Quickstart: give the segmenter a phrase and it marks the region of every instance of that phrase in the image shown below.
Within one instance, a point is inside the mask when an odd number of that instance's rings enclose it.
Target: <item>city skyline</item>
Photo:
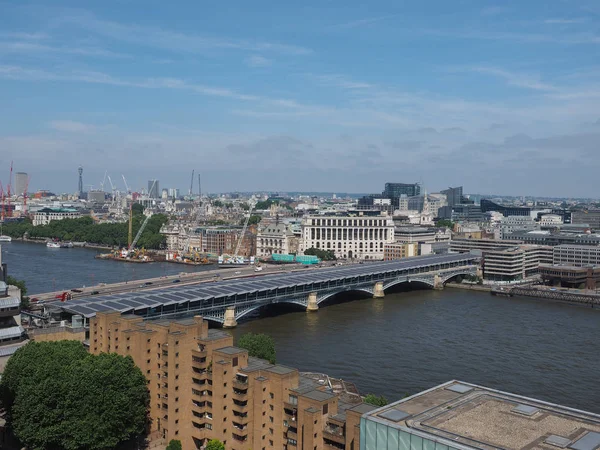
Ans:
[[[542,2],[476,2],[397,5],[385,2],[367,7],[358,3],[305,3],[301,6],[264,3],[207,6],[185,1],[179,9],[157,2],[108,3],[80,9],[77,2],[65,0],[46,6],[14,1],[4,2],[0,43],[0,93],[10,106],[1,114],[0,143],[6,161],[14,160],[16,169],[32,174],[31,188],[76,192],[78,163],[84,166],[84,185],[98,187],[107,169],[117,183],[123,173],[133,190],[145,185],[148,179],[158,178],[163,186],[188,191],[191,167],[201,172],[207,192],[244,191],[252,190],[378,192],[384,181],[419,182],[436,189],[463,184],[468,192],[501,192],[511,195],[593,197],[595,177],[600,164],[596,146],[600,136],[600,120],[596,105],[600,92],[600,69],[590,58],[600,43],[596,30],[600,9],[593,2],[583,1],[547,5]]]

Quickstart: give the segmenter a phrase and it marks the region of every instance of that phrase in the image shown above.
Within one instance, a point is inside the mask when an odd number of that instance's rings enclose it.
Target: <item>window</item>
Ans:
[[[238,357],[233,357],[232,362],[232,367],[237,367],[238,365]]]
[[[326,414],[328,414],[328,405],[327,403],[323,405],[323,412],[324,416]]]
[[[273,399],[274,398],[274,394],[272,393],[270,393],[270,398]]]
[[[289,397],[289,403],[293,405],[297,405],[298,403],[298,397],[290,394]]]

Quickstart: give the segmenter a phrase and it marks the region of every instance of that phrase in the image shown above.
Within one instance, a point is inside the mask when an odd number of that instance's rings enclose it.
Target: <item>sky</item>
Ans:
[[[249,191],[300,191],[381,192],[385,182],[421,182],[429,192],[463,184],[466,192],[569,197],[596,197],[600,167],[600,4],[595,0],[479,0],[383,1],[329,0],[290,2],[256,0],[219,2],[135,0],[71,1],[0,0],[0,180],[7,184],[11,159],[16,170],[31,174],[30,190],[77,191],[77,166],[84,166],[84,189],[99,188],[106,171],[120,190],[123,174],[132,189],[141,189],[149,179],[159,178],[161,188],[176,187],[188,193],[192,168],[202,174],[202,192]]]

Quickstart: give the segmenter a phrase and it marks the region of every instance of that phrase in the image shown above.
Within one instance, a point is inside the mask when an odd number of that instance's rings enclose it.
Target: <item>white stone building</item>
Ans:
[[[384,247],[386,243],[394,242],[394,223],[391,216],[384,213],[376,216],[368,215],[362,215],[358,214],[318,216],[314,215],[305,217],[302,222],[302,237],[300,248],[301,253],[310,248],[314,248],[333,251],[337,258],[364,259],[382,260],[384,256]]]
[[[293,241],[296,240],[294,233],[290,229],[286,223],[266,223],[259,228],[257,235],[256,252],[256,257],[263,258],[269,257],[273,254],[289,254],[294,252],[294,248],[297,248]]]
[[[551,214],[547,214],[542,216],[540,222],[540,226],[543,228],[553,228],[560,227],[563,223],[562,217],[558,215]]]
[[[78,218],[82,217],[82,216],[79,210],[71,208],[44,208],[37,211],[34,215],[33,226],[45,225],[55,220],[72,219]]]

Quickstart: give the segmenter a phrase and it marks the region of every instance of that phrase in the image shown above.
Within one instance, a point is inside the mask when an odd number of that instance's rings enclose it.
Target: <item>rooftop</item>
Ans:
[[[365,418],[411,434],[459,449],[508,450],[520,450],[568,448],[576,450],[596,450],[600,445],[600,415],[590,413],[458,381],[452,381],[366,414]]]
[[[216,351],[220,353],[228,354],[229,355],[233,355],[245,352],[247,350],[232,346],[228,346],[230,347],[225,347],[217,349]]]

